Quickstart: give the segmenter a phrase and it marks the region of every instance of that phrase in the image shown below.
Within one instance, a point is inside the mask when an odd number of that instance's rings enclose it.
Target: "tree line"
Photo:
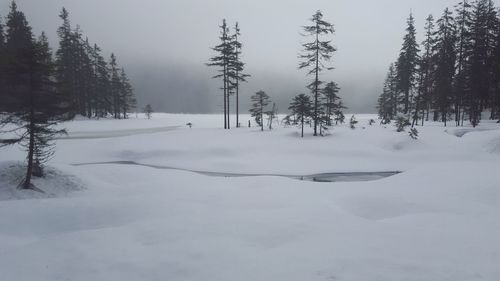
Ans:
[[[294,97],[288,109],[292,112],[284,118],[287,124],[301,125],[303,135],[304,123],[311,123],[314,129],[314,136],[323,135],[333,123],[343,123],[345,118],[342,110],[346,108],[338,95],[340,89],[337,83],[332,81],[327,83],[321,79],[321,74],[325,71],[334,69],[328,65],[336,48],[331,45],[332,40],[323,37],[334,34],[334,28],[332,24],[324,20],[322,12],[318,10],[310,20],[312,24],[303,27],[303,36],[311,40],[306,43],[302,44],[303,49],[299,57],[299,69],[307,69],[307,76],[313,77],[306,87],[312,95],[300,94]],[[240,33],[237,23],[234,29],[234,33],[231,35],[225,20],[223,20],[219,38],[220,44],[212,48],[216,53],[206,65],[218,67],[218,74],[212,77],[222,79],[222,89],[224,100],[223,104],[224,110],[224,129],[230,129],[229,114],[230,116],[229,100],[231,95],[236,94],[236,123],[239,127],[239,82],[246,82],[247,74],[243,74],[244,64],[241,60],[241,50],[242,44],[237,40]],[[277,114],[277,108],[275,102],[272,109],[265,108],[271,103],[268,94],[261,90],[251,97],[252,107],[249,112],[263,131],[263,116],[267,115],[271,121],[267,123],[271,129],[273,120]]]
[[[478,125],[484,112],[489,112],[489,119],[500,121],[500,13],[492,0],[464,0],[453,7],[455,9],[446,8],[436,21],[431,14],[425,19],[425,31],[423,43],[417,44],[415,21],[412,13],[408,18],[406,32],[400,53],[396,61],[390,65],[377,106],[379,116],[383,123],[387,123],[401,115],[411,120],[412,126],[421,125],[428,120],[443,122],[445,126],[452,120],[456,126],[463,126],[466,120],[474,127]]]
[[[0,21],[0,130],[11,135],[11,139],[0,139],[0,146],[19,143],[27,150],[27,172],[19,187],[36,189],[31,183],[32,176],[43,176],[43,165],[54,153],[54,139],[60,134],[65,134],[64,130],[56,128],[58,122],[72,119],[77,113],[89,117],[104,117],[111,114],[116,118],[126,118],[128,110],[135,105],[133,90],[124,70],[118,67],[116,57],[112,54],[109,64],[104,60],[97,45],[91,46],[88,39],[84,39],[80,28],[71,29],[68,13],[63,7],[60,17],[64,22],[58,30],[60,45],[54,57],[47,38],[44,32],[38,37],[35,36],[23,12],[18,9],[16,2],[12,0],[5,24]]]

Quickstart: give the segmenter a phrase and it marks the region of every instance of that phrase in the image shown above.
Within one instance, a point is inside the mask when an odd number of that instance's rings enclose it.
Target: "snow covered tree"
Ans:
[[[263,132],[264,128],[263,116],[266,112],[266,110],[265,109],[270,102],[269,97],[264,91],[259,91],[251,97],[252,104],[252,108],[249,110],[251,114],[251,116],[255,118],[256,123],[260,126]]]
[[[312,25],[302,27],[304,31],[304,36],[311,37],[313,41],[301,45],[304,47],[302,54],[298,57],[302,60],[299,65],[299,69],[308,68],[310,69],[307,74],[314,77],[312,82],[307,87],[312,93],[314,100],[314,110],[313,114],[314,128],[314,135],[317,136],[317,130],[320,123],[321,114],[320,109],[321,105],[320,102],[321,86],[322,82],[319,76],[322,71],[334,69],[331,67],[327,67],[324,63],[331,60],[332,55],[336,50],[331,44],[331,40],[323,40],[320,38],[324,35],[334,34],[334,28],[332,24],[324,20],[323,19],[323,14],[318,10],[311,18]]]
[[[314,107],[309,95],[299,94],[293,98],[292,102],[288,109],[291,110],[291,115],[293,115],[296,121],[300,123],[301,129],[301,137],[305,136],[304,135],[304,127],[305,121],[313,117]]]

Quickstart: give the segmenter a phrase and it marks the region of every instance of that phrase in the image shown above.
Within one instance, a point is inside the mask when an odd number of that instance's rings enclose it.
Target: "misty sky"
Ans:
[[[306,91],[305,86],[308,82],[304,71],[298,71],[298,54],[305,39],[300,36],[301,28],[316,10],[320,9],[327,20],[335,25],[336,32],[332,38],[337,49],[332,62],[335,70],[322,74],[322,80],[337,82],[342,89],[340,94],[351,112],[364,113],[373,112],[389,64],[394,61],[400,48],[408,15],[411,8],[416,19],[420,43],[425,18],[430,12],[437,18],[446,6],[451,7],[460,0],[303,0],[297,1],[281,0],[76,0],[17,0],[19,9],[25,12],[29,22],[37,35],[43,30],[48,34],[54,50],[57,46],[56,30],[61,22],[58,15],[62,6],[68,9],[73,27],[78,24],[92,43],[99,44],[107,56],[113,51],[133,81],[140,107],[150,102],[156,111],[203,113],[219,112],[222,107],[222,97],[218,89],[221,83],[209,78],[215,74],[215,69],[204,66],[213,53],[210,48],[218,43],[219,25],[224,17],[231,26],[238,20],[242,33],[243,53],[247,71],[252,77],[241,88],[241,105],[246,111],[251,94],[261,89],[267,92],[283,112],[293,96]],[[10,1],[0,0],[0,12],[3,17],[7,14]]]

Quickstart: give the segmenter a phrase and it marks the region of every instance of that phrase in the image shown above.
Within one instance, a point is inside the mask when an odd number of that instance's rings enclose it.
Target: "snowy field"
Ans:
[[[221,130],[222,115],[153,114],[153,120],[133,115],[127,120],[75,120],[61,125],[70,133],[57,141],[57,153],[49,163],[48,176],[33,182],[46,193],[14,190],[24,172],[19,164],[26,155],[18,147],[0,148],[0,281],[110,280],[131,281],[141,280],[212,281],[353,281],[500,280],[500,124],[484,121],[476,128],[445,127],[435,122],[419,128],[420,138],[414,141],[405,133],[397,133],[393,125],[367,125],[372,115],[356,115],[360,123],[354,131],[346,125],[334,127],[327,137],[311,137],[312,129],[306,128],[306,138],[299,138],[299,128],[291,127],[262,132],[256,127],[246,128],[249,116],[241,116],[242,129]],[[298,175],[340,172],[371,172],[402,171],[397,175],[373,181],[323,183],[298,180],[279,176],[219,177],[195,173],[187,170],[220,173]],[[128,161],[143,165],[127,165]]]

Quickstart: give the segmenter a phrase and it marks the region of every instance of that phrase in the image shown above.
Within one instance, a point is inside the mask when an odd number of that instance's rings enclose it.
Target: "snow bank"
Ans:
[[[54,168],[50,167],[45,167],[45,176],[42,178],[33,177],[32,182],[37,188],[43,191],[42,192],[31,190],[21,190],[17,188],[24,178],[26,171],[26,167],[22,163],[16,162],[0,162],[0,200],[24,199],[43,198],[52,198],[56,197],[67,196],[76,191],[80,191],[84,188],[84,184],[74,176],[62,172]]]

